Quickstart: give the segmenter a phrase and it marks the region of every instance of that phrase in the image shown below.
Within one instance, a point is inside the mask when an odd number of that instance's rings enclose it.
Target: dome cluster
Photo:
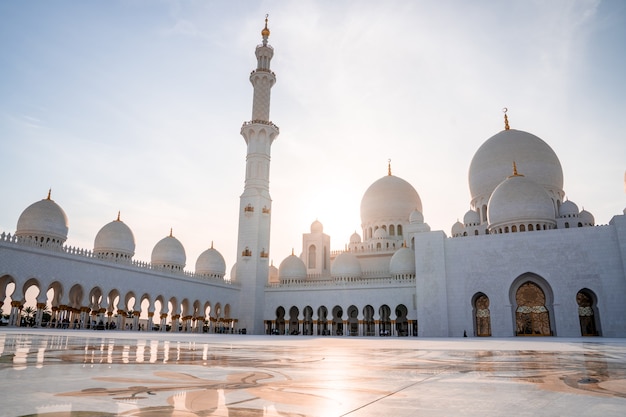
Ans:
[[[465,215],[462,223],[458,221],[452,226],[451,235],[456,237],[491,233],[495,234],[590,226],[594,224],[593,216],[587,216],[584,222],[581,218],[582,214],[574,203],[564,200],[562,167],[556,154],[548,144],[538,137],[527,132],[507,128],[483,143],[474,155],[469,168],[469,184],[471,196],[470,209]]]
[[[32,204],[23,211],[18,220],[15,234],[20,244],[58,250],[64,250],[63,245],[67,239],[69,229],[67,216],[61,207],[52,200],[49,192],[47,198]],[[113,262],[131,264],[135,251],[135,239],[132,230],[121,220],[119,213],[117,219],[103,226],[98,232],[94,240],[93,255],[96,259]],[[176,272],[183,272],[186,262],[186,255],[183,245],[171,234],[160,240],[152,250],[151,264],[152,268]],[[224,259],[220,253],[212,247],[200,255],[196,264],[196,275],[211,278],[224,278],[226,268]]]

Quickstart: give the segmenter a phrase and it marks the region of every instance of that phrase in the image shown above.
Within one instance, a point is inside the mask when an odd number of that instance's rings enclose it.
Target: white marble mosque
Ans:
[[[626,214],[616,214],[607,225],[596,225],[592,214],[567,199],[563,186],[563,172],[558,157],[545,141],[530,133],[510,128],[506,113],[504,129],[485,141],[470,161],[469,180],[471,199],[468,212],[452,226],[451,233],[431,230],[424,218],[419,194],[410,183],[388,172],[365,191],[361,203],[361,233],[354,233],[341,251],[330,251],[331,239],[317,220],[303,236],[301,255],[289,254],[277,268],[269,264],[271,204],[269,181],[271,146],[280,131],[270,120],[270,92],[277,79],[269,66],[275,50],[268,44],[269,32],[266,21],[261,44],[256,47],[257,66],[249,76],[254,89],[252,118],[240,128],[247,145],[245,187],[240,199],[237,261],[226,275],[227,266],[218,250],[212,247],[198,257],[193,273],[185,269],[187,261],[183,245],[171,233],[156,244],[149,263],[133,259],[135,248],[134,234],[120,217],[102,227],[95,237],[93,248],[67,247],[68,219],[63,209],[50,196],[27,207],[17,221],[16,231],[0,233],[0,305],[11,302],[10,327],[22,324],[26,315],[26,291],[37,288],[36,305],[31,307],[31,324],[40,327],[152,330],[158,331],[298,335],[443,337],[476,336],[589,336],[626,337]]]

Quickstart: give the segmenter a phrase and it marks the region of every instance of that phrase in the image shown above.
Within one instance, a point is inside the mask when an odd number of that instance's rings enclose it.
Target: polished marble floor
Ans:
[[[0,416],[78,417],[93,416],[360,416],[626,416],[626,339],[583,338],[577,339],[543,338],[475,339],[368,338],[285,336],[202,335],[109,331],[28,330],[2,327],[0,333]]]

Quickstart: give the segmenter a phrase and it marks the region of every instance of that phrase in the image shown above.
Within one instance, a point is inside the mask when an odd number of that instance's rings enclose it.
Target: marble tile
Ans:
[[[78,417],[91,416],[355,416],[570,416],[574,415],[623,416],[626,412],[626,339],[582,338],[578,339],[544,338],[479,339],[363,338],[333,337],[163,334],[159,333],[33,330],[2,328],[0,332],[0,391],[2,395],[0,414],[6,416]]]

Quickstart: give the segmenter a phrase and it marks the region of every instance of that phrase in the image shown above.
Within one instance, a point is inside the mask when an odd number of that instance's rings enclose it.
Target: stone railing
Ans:
[[[352,286],[378,286],[387,284],[392,285],[413,285],[415,282],[415,275],[407,274],[401,276],[393,277],[388,276],[384,277],[367,278],[363,277],[355,278],[350,277],[342,278],[334,278],[326,280],[309,280],[305,279],[301,280],[286,280],[279,283],[273,283],[266,286],[268,288],[299,288],[308,287],[306,288],[323,287]]]

